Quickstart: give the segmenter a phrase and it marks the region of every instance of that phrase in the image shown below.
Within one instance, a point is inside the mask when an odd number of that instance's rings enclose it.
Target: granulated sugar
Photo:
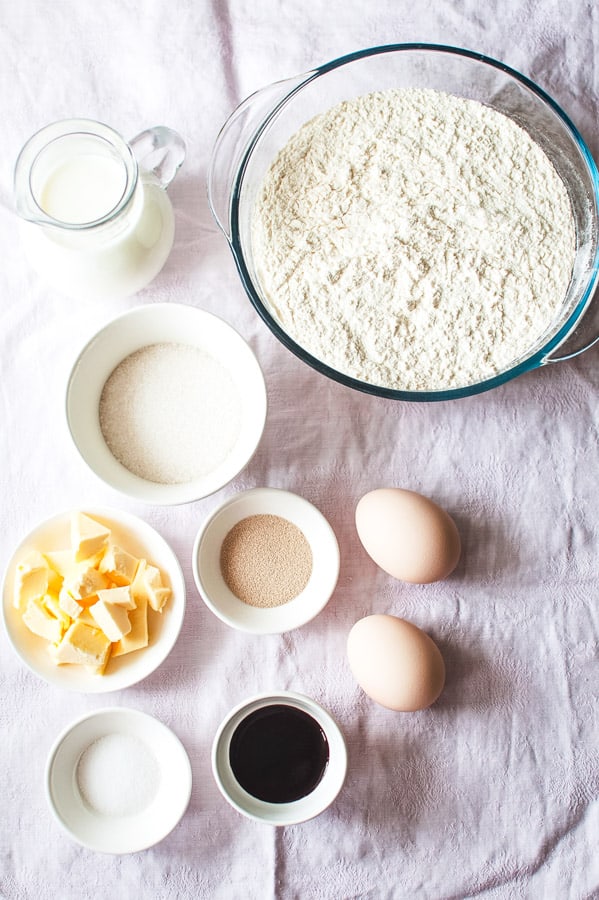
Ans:
[[[563,304],[571,276],[575,250],[574,222],[566,188],[543,150],[517,122],[485,105],[438,91],[409,89],[377,92],[346,101],[309,121],[288,141],[270,167],[256,201],[252,224],[252,253],[263,294],[288,334],[310,353],[338,371],[371,384],[406,390],[433,390],[473,384],[501,372],[529,350],[554,321]]]
[[[158,791],[160,780],[160,768],[153,754],[143,742],[133,735],[116,733],[103,736],[94,741],[82,754],[78,762],[76,774],[79,790],[85,802],[94,812],[105,816],[118,817],[138,814],[148,807]]]
[[[144,347],[124,359],[111,374],[104,385],[99,406],[100,428],[111,453],[131,472],[148,481],[163,484],[187,483],[213,471],[224,461],[235,444],[240,432],[242,417],[241,403],[237,389],[224,366],[197,347],[179,343],[156,343]]]
[[[269,514],[257,514],[242,519],[228,532],[221,547],[220,564],[223,577],[230,590],[240,599],[249,605],[257,607],[276,607],[288,602],[300,594],[309,581],[312,571],[312,550],[304,534],[295,524],[280,516]]]

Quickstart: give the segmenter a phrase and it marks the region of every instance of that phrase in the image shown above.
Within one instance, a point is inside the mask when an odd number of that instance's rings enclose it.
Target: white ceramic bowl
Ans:
[[[347,752],[344,737],[337,724],[327,711],[312,699],[296,692],[282,691],[275,694],[261,694],[245,700],[231,711],[221,724],[214,738],[212,749],[212,769],[217,784],[225,799],[239,812],[253,820],[277,826],[291,825],[306,821],[322,813],[335,799],[343,786],[347,769]],[[319,724],[326,737],[329,747],[329,759],[323,777],[311,793],[295,801],[284,803],[271,803],[260,800],[245,791],[236,779],[230,764],[229,751],[232,737],[237,727],[251,712],[276,704],[288,705],[307,713]]]
[[[2,607],[5,630],[17,654],[30,670],[47,682],[61,688],[84,693],[104,693],[131,686],[149,675],[165,660],[178,638],[184,617],[186,598],[185,582],[178,559],[166,541],[147,523],[133,515],[113,509],[85,507],[82,511],[109,527],[117,543],[138,558],[145,558],[160,569],[165,584],[171,588],[172,593],[161,613],[148,609],[149,636],[150,642],[147,647],[118,657],[111,658],[103,675],[94,674],[83,666],[70,664],[58,666],[53,662],[48,651],[48,641],[30,631],[22,621],[21,614],[12,604],[15,567],[30,550],[47,551],[67,549],[69,545],[71,511],[65,511],[39,524],[23,539],[15,550],[5,571],[2,590]]]
[[[192,563],[195,582],[202,599],[215,615],[228,625],[242,631],[258,634],[271,634],[282,633],[304,625],[322,611],[334,591],[338,578],[340,561],[338,543],[332,528],[322,513],[307,500],[294,493],[274,488],[256,488],[234,495],[214,511],[200,529],[194,543]],[[239,599],[228,587],[221,571],[220,556],[223,540],[236,524],[247,517],[262,514],[276,515],[288,520],[299,528],[309,543],[312,553],[312,571],[306,587],[293,599],[279,606],[264,608],[252,606]]]
[[[69,379],[66,398],[67,422],[75,445],[84,460],[96,475],[112,487],[138,500],[157,505],[179,504],[203,498],[218,490],[238,474],[247,464],[256,450],[264,429],[267,405],[266,388],[260,367],[250,347],[234,329],[220,318],[197,308],[181,304],[161,303],[134,308],[114,319],[92,338],[78,356]],[[105,381],[124,358],[146,346],[166,342],[186,344],[200,349],[225,368],[230,375],[239,396],[242,419],[237,441],[227,455],[214,469],[188,483],[162,484],[150,481],[133,474],[113,456],[105,441],[100,425],[99,404]],[[202,422],[181,422],[181,429],[202,428]],[[181,385],[184,392],[188,386]]]
[[[66,728],[57,738],[51,749],[46,766],[45,783],[47,800],[56,819],[74,841],[92,850],[113,854],[131,853],[143,850],[161,841],[174,829],[187,809],[191,793],[192,777],[190,761],[182,744],[170,729],[151,716],[136,710],[120,707],[103,709],[84,715]],[[114,735],[134,739],[153,762],[157,776],[155,790],[146,785],[144,791],[149,804],[130,813],[107,814],[105,810],[98,812],[86,801],[79,787],[77,768],[83,754],[97,741]]]

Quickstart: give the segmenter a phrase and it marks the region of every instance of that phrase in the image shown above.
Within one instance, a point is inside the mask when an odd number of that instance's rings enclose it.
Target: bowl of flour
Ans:
[[[229,240],[245,290],[260,316],[285,346],[318,371],[352,388],[395,399],[444,400],[486,391],[516,376],[585,348],[570,348],[568,340],[591,302],[599,271],[599,173],[580,135],[556,103],[526,77],[482,55],[438,45],[406,44],[375,48],[351,54],[305,74],[271,86],[247,99],[224,125],[213,150],[208,193],[215,218]]]

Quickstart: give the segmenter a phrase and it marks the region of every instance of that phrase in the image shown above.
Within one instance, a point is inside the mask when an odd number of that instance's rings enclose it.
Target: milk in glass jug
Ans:
[[[174,214],[166,189],[185,158],[185,144],[177,133],[165,127],[149,128],[128,143],[110,127],[88,119],[70,119],[51,124],[36,133],[23,148],[16,163],[14,184],[16,209],[22,220],[22,235],[28,259],[48,284],[61,293],[77,299],[91,300],[118,299],[135,293],[147,285],[161,270],[171,250],[174,237]]]

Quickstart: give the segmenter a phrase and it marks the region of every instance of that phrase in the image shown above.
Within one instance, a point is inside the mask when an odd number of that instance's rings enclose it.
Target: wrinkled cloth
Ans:
[[[175,549],[187,581],[187,606],[181,636],[163,665],[138,685],[109,695],[72,694],[41,681],[16,657],[4,631],[0,639],[0,796],[0,897],[4,900],[214,898],[221,900],[412,900],[545,898],[559,900],[599,897],[598,602],[598,349],[524,375],[488,393],[447,403],[419,404],[373,398],[329,380],[295,358],[262,323],[244,293],[231,253],[209,210],[205,178],[217,132],[238,103],[255,90],[358,49],[392,42],[425,41],[463,46],[502,60],[536,81],[566,110],[597,159],[599,152],[599,11],[586,0],[421,0],[335,0],[303,2],[228,0],[3,2],[0,33],[0,99],[3,123],[3,162],[0,172],[0,358],[1,448],[0,558],[3,568],[23,536],[41,520],[69,507],[112,506],[140,515]],[[83,463],[71,442],[64,415],[65,385],[71,365],[89,337],[120,310],[161,301],[186,303],[221,315],[247,339],[264,370],[269,404],[266,428],[257,453],[241,474],[213,496],[184,506],[156,507],[132,500],[104,485]],[[90,305],[67,300],[46,287],[24,260],[13,205],[12,169],[19,150],[31,134],[50,121],[79,116],[105,121],[128,138],[156,123],[174,127],[187,141],[187,159],[169,190],[176,216],[176,241],[167,265],[151,285],[125,302]],[[305,496],[327,516],[340,542],[341,564],[338,586],[324,611],[308,625],[284,635],[260,637],[231,630],[213,615],[196,592],[191,569],[192,545],[200,524],[227,496],[253,486],[281,487]],[[186,814],[169,836],[148,851],[119,857],[97,854],[78,845],[56,823],[45,800],[44,767],[53,740],[77,716],[107,706],[129,706],[155,715],[179,736],[192,760],[193,792]],[[212,779],[210,749],[217,727],[229,709],[254,692],[296,690],[317,700],[336,717],[347,739],[349,762],[347,781],[332,807],[308,823],[280,829],[246,820],[225,802]],[[355,504],[366,491],[379,486],[402,486],[428,495],[453,514],[464,548],[457,570],[444,582],[422,586],[400,584],[375,566],[360,545],[354,522]],[[388,612],[416,623],[436,640],[448,669],[445,689],[435,706],[417,713],[394,713],[372,703],[354,683],[344,649],[351,624],[370,612]],[[591,310],[583,345],[599,326]]]

